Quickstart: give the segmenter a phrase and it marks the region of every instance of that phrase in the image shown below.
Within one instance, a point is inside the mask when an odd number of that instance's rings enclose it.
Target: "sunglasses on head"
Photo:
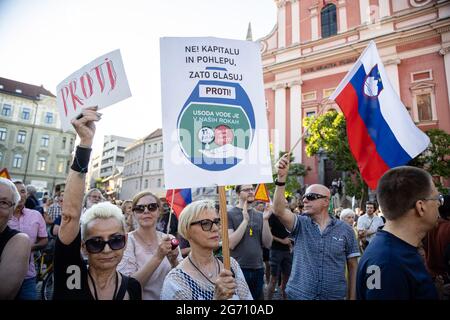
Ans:
[[[144,213],[145,209],[147,208],[149,212],[153,212],[157,210],[159,207],[160,206],[156,203],[150,203],[146,205],[136,205],[133,209],[133,211],[139,214]]]
[[[327,198],[327,196],[315,193],[309,193],[305,194],[302,198],[303,202],[306,198],[309,201],[313,201],[318,199]]]
[[[191,223],[190,226],[198,224],[200,224],[203,231],[210,231],[212,228],[213,224],[215,224],[218,226],[220,226],[220,218],[217,218],[213,220],[207,219],[205,219],[194,222]]]
[[[115,235],[111,237],[108,241],[106,241],[100,238],[92,238],[88,240],[85,241],[86,250],[90,253],[99,253],[103,251],[105,247],[106,243],[113,250],[119,250],[125,247],[126,242],[125,239],[125,235],[124,235],[118,234],[120,235]]]

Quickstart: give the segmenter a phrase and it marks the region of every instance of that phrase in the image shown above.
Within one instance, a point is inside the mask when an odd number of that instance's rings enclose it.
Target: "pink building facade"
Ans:
[[[276,25],[270,34],[258,40],[261,44],[267,112],[270,130],[270,139],[273,144],[275,155],[280,151],[289,150],[302,134],[302,118],[332,109],[340,110],[338,106],[328,98],[371,40],[375,41],[391,82],[417,125],[422,130],[438,128],[450,133],[450,2],[442,0],[275,0],[278,17]],[[327,173],[332,171],[325,157],[306,157],[303,141],[294,151],[295,161],[311,168],[303,183],[310,184],[319,182],[327,184],[331,178]]]

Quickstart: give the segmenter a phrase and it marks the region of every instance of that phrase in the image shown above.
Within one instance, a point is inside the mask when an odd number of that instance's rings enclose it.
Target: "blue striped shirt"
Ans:
[[[295,240],[293,262],[291,274],[286,288],[286,292],[289,299],[302,300],[324,300],[345,299],[347,292],[347,284],[345,273],[347,259],[360,256],[360,253],[353,229],[343,221],[332,218],[330,222],[321,234],[318,224],[312,220],[309,216],[296,216],[292,233]]]

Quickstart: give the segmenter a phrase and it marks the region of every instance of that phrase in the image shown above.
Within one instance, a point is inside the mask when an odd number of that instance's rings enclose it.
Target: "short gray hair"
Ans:
[[[35,186],[31,185],[27,185],[26,188],[27,192],[33,195],[36,194],[37,190]]]
[[[14,204],[14,210],[20,201],[21,197],[14,183],[8,179],[0,177],[0,184],[5,186],[9,188],[11,190],[12,200]]]
[[[87,225],[92,221],[96,219],[105,219],[114,218],[119,222],[125,234],[126,232],[126,222],[123,214],[122,213],[121,209],[114,205],[108,202],[103,202],[93,205],[92,207],[85,211],[81,218],[81,234],[82,240],[85,240],[87,235]]]
[[[215,203],[210,200],[200,200],[191,203],[183,209],[179,216],[178,227],[178,232],[183,238],[187,239],[189,238],[189,234],[188,230],[191,223],[204,211],[210,209],[216,211]]]
[[[347,216],[352,215],[353,217],[354,218],[356,214],[355,213],[352,209],[346,208],[347,209],[343,209],[340,214],[340,219],[343,220],[347,217]]]

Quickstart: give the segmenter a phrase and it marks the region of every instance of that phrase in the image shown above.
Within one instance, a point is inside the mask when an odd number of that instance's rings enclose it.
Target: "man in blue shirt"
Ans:
[[[356,295],[355,287],[357,264],[357,258],[360,254],[356,238],[353,230],[347,223],[329,216],[328,211],[330,199],[330,190],[322,185],[316,184],[309,186],[306,190],[303,199],[305,213],[298,216],[285,207],[284,187],[287,177],[289,166],[288,153],[279,160],[277,165],[278,175],[274,197],[274,213],[285,227],[291,234],[294,239],[293,256],[293,263],[290,277],[286,289],[288,299],[307,300],[322,300],[355,299]],[[345,275],[346,265],[349,273],[348,284]]]
[[[403,166],[388,170],[379,181],[377,192],[377,198],[383,213],[387,221],[383,229],[379,231],[367,248],[359,264],[357,276],[357,298],[364,300],[400,300],[423,299],[438,299],[437,292],[431,277],[426,270],[423,259],[418,252],[418,247],[428,231],[436,225],[439,216],[438,209],[443,203],[443,197],[438,192],[429,173],[419,168]]]

